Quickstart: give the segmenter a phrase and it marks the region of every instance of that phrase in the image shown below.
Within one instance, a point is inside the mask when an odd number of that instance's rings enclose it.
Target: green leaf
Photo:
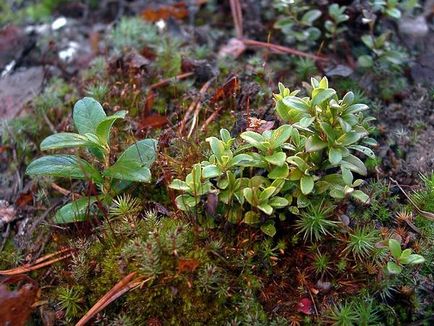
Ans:
[[[210,137],[205,140],[208,142],[209,142],[211,149],[213,153],[219,161],[221,158],[225,151],[224,143],[222,141],[215,137]]]
[[[250,225],[256,224],[260,222],[259,215],[259,214],[253,211],[249,211],[245,213],[243,222]]]
[[[125,118],[126,114],[126,111],[119,111],[114,114],[114,115],[107,117],[98,124],[96,128],[96,134],[99,138],[102,143],[104,144],[108,144],[110,135],[111,129],[113,125],[116,120]]]
[[[387,264],[387,271],[391,274],[400,274],[402,271],[402,267],[393,262],[389,261]]]
[[[358,65],[363,68],[369,68],[373,66],[374,62],[371,56],[367,55],[363,55],[359,57],[358,58]]]
[[[77,222],[84,221],[88,218],[92,204],[96,203],[96,197],[84,197],[79,199],[65,205],[57,211],[54,217],[54,222],[58,224],[72,223]]]
[[[425,258],[423,256],[416,254],[411,254],[408,258],[406,264],[410,265],[421,264],[425,262]]]
[[[314,179],[312,176],[308,175],[304,175],[300,180],[300,187],[303,194],[306,195],[312,192],[312,191],[314,187]]]
[[[344,181],[346,185],[351,186],[353,181],[353,175],[350,170],[346,168],[342,168],[342,176]]]
[[[74,123],[76,127],[80,134],[91,133],[96,134],[96,127],[107,117],[100,103],[98,103],[94,98],[86,97],[76,102],[73,111],[73,117]]]
[[[179,179],[174,179],[169,186],[169,188],[182,191],[189,191],[190,189],[190,188],[187,183]]]
[[[282,165],[284,166],[278,166],[271,170],[267,177],[270,179],[276,179],[285,178],[288,176],[289,172],[289,168],[287,164]]]
[[[393,257],[398,260],[401,255],[401,246],[400,242],[394,239],[389,239],[388,244],[390,251]]]
[[[329,160],[332,165],[336,165],[340,163],[342,159],[342,153],[340,149],[338,148],[331,147],[329,150],[328,156]]]
[[[259,198],[258,198],[260,202],[262,202],[266,200],[272,196],[276,190],[276,187],[272,186],[270,186],[266,188],[260,193]]]
[[[222,172],[216,165],[206,165],[202,170],[202,174],[203,178],[209,179],[210,178],[214,178],[219,176],[223,173]]]
[[[68,133],[57,133],[47,137],[41,142],[40,147],[41,151],[57,149],[65,148],[78,147],[87,146],[89,143],[87,137],[79,134],[73,133]]]
[[[255,206],[254,195],[252,188],[247,188],[243,189],[243,195],[244,197],[250,205]]]
[[[360,190],[356,190],[351,193],[351,196],[358,200],[364,204],[368,204],[370,201],[370,200],[369,196],[362,191]]]
[[[273,213],[273,208],[268,204],[260,204],[262,205],[258,205],[257,208],[265,213],[265,214],[270,215]]]
[[[370,148],[360,145],[350,145],[349,148],[360,152],[364,154],[370,158],[375,158],[375,154]]]
[[[367,174],[367,170],[363,162],[358,158],[351,154],[342,159],[341,163],[341,167],[345,167],[350,169],[352,171],[357,173],[361,175],[365,175]]]
[[[261,226],[261,231],[265,234],[273,238],[276,233],[276,229],[273,221],[268,221]]]
[[[297,156],[291,156],[287,158],[287,162],[298,167],[300,171],[301,171],[304,173],[309,170],[309,167],[305,161],[301,158]]]
[[[180,195],[176,197],[175,201],[178,208],[183,211],[189,211],[193,208],[199,203],[199,199],[197,199],[194,197],[190,195],[184,194],[185,195]]]
[[[263,136],[255,132],[251,131],[246,131],[241,134],[240,137],[250,144],[251,144],[259,149],[264,150],[265,150],[265,148],[262,144],[265,140]]]
[[[293,96],[290,96],[286,97],[282,100],[283,104],[287,106],[289,109],[294,110],[301,112],[308,112],[309,108],[309,105],[303,100],[297,97]]]
[[[292,126],[288,125],[283,125],[278,128],[272,132],[271,140],[273,148],[274,149],[281,146],[284,143],[288,140],[291,135],[292,131]]]
[[[307,11],[304,15],[303,15],[301,20],[302,22],[303,23],[310,26],[313,22],[321,16],[321,11],[316,9],[315,9]]]
[[[322,104],[322,103],[330,98],[336,94],[336,92],[334,89],[328,88],[326,89],[314,89],[314,91],[312,93],[312,105],[314,106]]]
[[[103,172],[104,175],[110,177],[122,180],[137,182],[148,182],[151,178],[150,167],[156,158],[156,141],[151,139],[146,139],[137,142],[126,149],[114,164]]]
[[[323,142],[317,135],[313,135],[308,138],[305,143],[305,148],[307,152],[313,152],[321,150],[327,147],[327,143]]]
[[[369,109],[369,107],[365,104],[354,104],[350,106],[345,110],[345,113],[346,115],[351,114],[356,114],[356,113],[364,111]]]
[[[73,155],[52,155],[39,158],[30,163],[26,170],[26,174],[31,175],[40,175],[78,179],[87,179],[95,181],[96,183],[100,183],[102,179],[98,171],[91,165],[88,162]]]
[[[276,152],[269,156],[265,156],[264,159],[271,164],[278,166],[283,166],[286,160],[286,154],[283,152]]]
[[[282,208],[288,206],[289,204],[288,200],[282,197],[276,196],[269,200],[269,205],[270,205],[275,208]]]

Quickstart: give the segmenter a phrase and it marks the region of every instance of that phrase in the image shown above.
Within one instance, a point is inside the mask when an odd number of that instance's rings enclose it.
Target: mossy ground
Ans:
[[[191,26],[177,23],[175,30],[159,31],[155,24],[127,18],[105,37],[108,55],[96,57],[89,66],[71,79],[57,77],[50,79],[43,92],[27,106],[27,115],[11,121],[2,130],[2,161],[12,164],[1,164],[3,186],[13,171],[23,172],[27,163],[40,154],[38,147],[41,140],[55,131],[72,131],[71,107],[79,97],[89,95],[99,99],[109,113],[123,108],[129,111],[127,122],[116,126],[112,146],[114,154],[136,139],[147,137],[159,139],[159,157],[152,169],[153,183],[136,185],[127,191],[134,198],[138,198],[141,208],[132,214],[114,214],[111,218],[58,227],[50,223],[56,207],[68,197],[53,190],[52,182],[68,191],[82,193],[87,185],[68,180],[34,179],[23,178],[32,194],[32,203],[19,209],[27,216],[31,216],[29,227],[13,225],[0,254],[0,269],[12,268],[39,256],[67,247],[76,249],[72,258],[29,274],[40,283],[42,308],[33,313],[34,324],[39,324],[50,311],[58,313],[57,324],[73,324],[119,281],[132,271],[144,279],[143,285],[125,294],[96,316],[95,323],[106,325],[311,325],[325,324],[348,325],[405,324],[414,321],[430,324],[432,315],[434,223],[419,215],[388,177],[398,175],[396,165],[404,161],[399,154],[409,148],[409,143],[390,143],[389,129],[382,130],[382,109],[395,103],[402,108],[401,92],[419,88],[404,72],[356,71],[352,78],[334,77],[331,82],[340,95],[352,89],[362,102],[367,102],[379,120],[373,133],[388,150],[368,164],[370,174],[364,187],[371,200],[368,207],[349,200],[337,204],[327,218],[338,225],[331,234],[318,241],[305,240],[297,225],[299,218],[289,213],[285,221],[276,219],[278,234],[270,239],[257,228],[230,224],[204,203],[196,211],[186,214],[179,212],[174,203],[175,193],[167,187],[173,178],[185,178],[193,164],[210,156],[205,137],[217,134],[222,126],[237,135],[248,126],[248,116],[280,124],[274,116],[272,95],[279,80],[291,89],[301,88],[302,82],[325,71],[321,63],[262,51],[249,50],[239,58],[219,58],[216,54],[223,42],[219,39],[233,27],[222,15],[227,6],[210,1],[195,19],[198,25],[215,24],[212,35],[189,33]],[[408,267],[398,276],[387,275],[384,267],[389,255],[378,243],[391,237],[399,237],[404,245],[423,255],[427,261],[421,266]],[[421,209],[434,212],[434,180],[429,170],[411,172],[423,172],[427,176],[422,180],[416,176],[411,183],[416,191],[412,196]],[[201,107],[192,111],[181,135],[178,130],[193,101],[201,102]],[[422,97],[418,107],[428,111],[434,101],[432,97]],[[357,236],[367,241],[367,253],[355,249]],[[261,17],[263,26],[271,25],[273,19]],[[42,219],[38,219],[47,209],[53,210]],[[199,92],[209,80],[210,85],[203,93]],[[156,83],[168,78],[168,82],[156,87]],[[187,73],[192,74],[183,79],[174,78]],[[369,87],[364,87],[367,78],[373,82]],[[308,309],[302,308],[302,302],[309,303]],[[276,36],[275,41],[283,41],[283,37]],[[238,83],[230,84],[235,75]],[[254,30],[254,23],[246,23]]]

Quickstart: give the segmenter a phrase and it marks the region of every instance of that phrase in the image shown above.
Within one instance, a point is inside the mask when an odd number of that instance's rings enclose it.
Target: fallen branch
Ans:
[[[134,279],[136,272],[132,272],[125,277],[119,282],[98,301],[80,320],[75,326],[82,326],[89,322],[92,318],[106,307],[112,302],[127,292],[142,285],[153,278],[144,279],[141,277]]]
[[[286,47],[279,45],[247,39],[244,39],[243,42],[246,47],[257,47],[266,48],[279,53],[285,53],[302,57],[306,57],[312,59],[316,61],[327,61],[327,58],[307,53],[291,48]]]
[[[69,257],[73,254],[73,248],[67,248],[51,254],[47,255],[36,260],[33,263],[24,265],[19,267],[7,270],[0,271],[0,275],[7,276],[16,275],[25,273],[39,269],[53,264],[57,262],[65,259]],[[53,259],[49,259],[57,256],[61,256]]]
[[[407,199],[417,211],[420,215],[432,221],[434,221],[434,213],[428,212],[421,209],[417,206],[417,205],[404,190],[396,180],[390,177],[390,179],[401,191],[405,196]]]

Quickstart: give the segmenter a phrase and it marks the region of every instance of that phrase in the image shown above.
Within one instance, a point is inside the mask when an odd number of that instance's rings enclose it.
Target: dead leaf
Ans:
[[[303,298],[298,302],[297,307],[297,311],[302,313],[306,315],[308,315],[312,314],[312,310],[313,306],[312,301],[308,298]]]
[[[239,80],[237,76],[231,76],[224,84],[224,85],[218,88],[210,100],[211,103],[215,103],[223,99],[226,99],[230,97],[233,97],[236,92],[240,89],[240,84]]]
[[[167,117],[157,114],[151,114],[141,120],[139,127],[139,129],[148,129],[146,128],[153,129],[157,129],[162,127],[168,123],[168,121]]]
[[[9,202],[2,200],[0,200],[0,228],[5,225],[13,221],[17,218],[15,209],[13,206],[9,206]]]
[[[195,259],[186,259],[180,258],[178,261],[178,272],[182,273],[183,272],[194,272],[197,268],[199,266],[199,262]]]
[[[17,326],[26,325],[27,320],[28,320],[33,309],[32,305],[37,301],[39,292],[36,282],[27,277],[25,278],[33,281],[22,285],[19,289],[11,291],[9,289],[5,284],[0,284],[0,319],[3,325],[12,325]],[[24,279],[21,277],[17,279],[13,279],[11,283]],[[3,283],[10,282],[7,278]]]
[[[172,5],[164,5],[153,8],[148,8],[143,11],[141,15],[142,15],[143,19],[147,21],[154,22],[161,20],[167,20],[168,18],[183,19],[188,16],[188,10],[186,4],[183,2]]]
[[[265,131],[270,130],[274,127],[275,122],[273,121],[269,121],[258,119],[253,117],[249,117],[248,120],[248,126],[246,130],[251,131],[253,131],[261,134]]]
[[[218,56],[220,58],[224,58],[228,56],[230,56],[234,58],[238,58],[246,49],[244,42],[239,40],[240,39],[233,38],[231,39],[230,39],[228,43],[224,45],[219,49]]]
[[[20,193],[18,198],[15,202],[15,205],[19,207],[23,207],[27,205],[28,204],[33,201],[33,196],[31,192],[26,192],[28,193]]]

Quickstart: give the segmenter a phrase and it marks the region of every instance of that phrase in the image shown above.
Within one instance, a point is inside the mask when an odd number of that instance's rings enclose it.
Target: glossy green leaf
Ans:
[[[41,151],[59,149],[63,148],[80,147],[89,145],[88,139],[84,136],[79,134],[73,133],[68,133],[58,133],[51,135],[46,138],[41,142],[40,147]]]
[[[96,134],[99,138],[102,143],[104,144],[108,144],[110,139],[109,140],[111,129],[116,120],[125,118],[126,114],[126,111],[120,111],[118,112],[117,112],[113,115],[105,118],[97,125],[96,130]]]
[[[285,178],[288,176],[289,172],[289,168],[287,164],[286,163],[282,166],[277,166],[271,170],[269,174],[268,173],[268,178],[273,179]]]
[[[265,204],[258,205],[257,208],[265,213],[265,214],[270,215],[273,213],[273,209],[271,205],[263,203]]]
[[[308,112],[309,108],[309,105],[303,100],[297,97],[293,96],[288,96],[290,97],[285,97],[282,101],[289,109],[298,111],[303,112]]]
[[[275,208],[282,208],[288,206],[289,204],[288,200],[282,197],[276,196],[274,197],[273,197],[269,200],[268,204]]]
[[[250,225],[256,224],[260,222],[260,218],[259,214],[253,211],[249,211],[245,213],[243,222]]]
[[[346,167],[352,171],[357,173],[361,175],[365,175],[367,174],[367,170],[363,162],[358,158],[353,155],[350,154],[342,159],[341,164],[342,167]]]
[[[402,251],[401,250],[401,246],[400,242],[394,239],[389,239],[388,244],[390,251],[392,255],[395,259],[399,259],[400,256]]]
[[[317,135],[313,135],[308,138],[305,143],[305,148],[307,152],[313,152],[321,150],[327,147],[327,143],[323,142]]]
[[[336,94],[336,91],[335,90],[331,88],[326,88],[328,89],[315,89],[312,93],[312,105],[314,106],[322,104],[324,102],[329,99]]]
[[[411,254],[408,258],[406,264],[411,265],[421,264],[425,262],[425,258],[423,256],[416,254]]]
[[[61,224],[78,222],[87,220],[90,216],[91,210],[92,205],[96,202],[96,197],[84,197],[79,199],[65,205],[57,211],[54,217],[54,223]]]
[[[199,199],[197,199],[190,195],[184,194],[176,197],[175,201],[178,208],[183,211],[189,211],[193,208],[199,203]]]
[[[356,190],[351,193],[351,196],[358,200],[364,204],[368,204],[370,201],[370,200],[369,196],[362,191],[360,190]]]
[[[126,149],[114,164],[103,172],[104,175],[110,177],[122,180],[140,182],[148,182],[151,178],[150,167],[156,158],[156,141],[151,139],[146,139],[137,142]]]
[[[301,20],[302,22],[303,23],[307,25],[312,25],[313,22],[318,19],[321,15],[321,11],[316,9],[315,9],[307,11],[304,15],[303,15]]]
[[[182,191],[189,191],[190,189],[190,188],[187,183],[181,180],[177,179],[175,179],[170,183],[169,188]]]
[[[288,140],[291,135],[292,131],[292,126],[288,125],[283,125],[278,128],[272,132],[271,141],[273,146],[271,147],[275,148],[279,147]]]
[[[264,159],[269,163],[278,166],[283,166],[286,160],[286,154],[283,152],[276,152],[269,156],[265,156]]]
[[[75,126],[80,134],[91,133],[96,134],[96,128],[106,117],[104,110],[99,102],[94,99],[89,97],[86,97],[76,102],[73,111],[73,118]]]
[[[224,143],[222,141],[215,137],[210,137],[205,140],[210,143],[210,146],[212,151],[218,160],[221,160],[221,158],[225,151]]]
[[[337,165],[341,162],[342,158],[342,153],[340,149],[338,148],[331,147],[329,150],[328,156],[329,160],[332,165]]]
[[[202,168],[202,177],[207,179],[212,178],[214,178],[219,176],[223,173],[222,172],[216,165],[208,165]]]
[[[51,155],[39,158],[30,163],[25,172],[29,175],[41,175],[57,177],[62,177],[76,179],[87,179],[92,180],[98,183],[102,181],[101,177],[98,171],[91,165],[88,162],[73,155]]]
[[[276,229],[273,221],[268,221],[261,226],[261,231],[265,234],[273,238],[276,233]]]
[[[312,191],[314,187],[314,179],[312,176],[308,175],[304,175],[300,180],[300,187],[303,194],[306,195],[312,192]]]
[[[393,275],[400,274],[402,271],[402,267],[393,262],[389,261],[387,264],[387,271],[391,274],[395,274]]]

